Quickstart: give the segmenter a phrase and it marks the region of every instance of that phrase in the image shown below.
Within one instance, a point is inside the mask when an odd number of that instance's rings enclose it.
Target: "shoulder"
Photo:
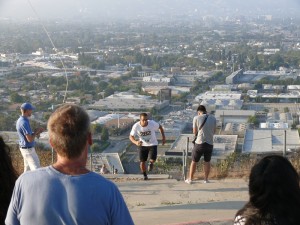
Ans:
[[[47,167],[38,168],[37,170],[29,171],[26,172],[21,174],[17,180],[16,184],[22,185],[27,184],[32,185],[30,184],[35,183],[32,181],[37,181],[41,180],[42,181],[45,177],[45,175],[49,174],[50,170],[49,171],[49,166]]]
[[[193,121],[194,123],[198,121],[199,120],[199,116],[197,115],[198,116],[194,116]]]
[[[17,124],[23,124],[27,122],[27,121],[24,117],[20,116],[17,121]]]
[[[132,129],[134,129],[138,127],[140,127],[140,122],[139,121],[135,123],[132,127]]]
[[[202,114],[204,115],[200,115],[196,116],[196,119],[202,121],[206,118],[207,114]]]
[[[157,128],[161,125],[159,123],[153,120],[148,120],[148,126],[154,127]]]
[[[158,124],[156,121],[152,120],[148,120],[148,124]]]
[[[216,119],[214,115],[210,115],[209,118],[212,122],[212,123],[216,123]]]
[[[210,119],[214,119],[215,120],[216,119],[214,115],[210,114],[208,114],[208,115]]]
[[[93,184],[93,186],[98,187],[99,187],[99,190],[110,192],[110,193],[115,192],[119,193],[119,189],[118,189],[117,185],[110,180],[106,179],[106,178],[99,174],[94,172],[90,172],[87,176],[92,179],[88,179],[91,181],[92,180]]]

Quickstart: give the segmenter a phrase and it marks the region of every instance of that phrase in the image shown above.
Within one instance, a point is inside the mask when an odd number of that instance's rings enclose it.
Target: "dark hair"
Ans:
[[[0,188],[0,225],[4,222],[12,194],[15,183],[16,180],[18,176],[12,164],[12,161],[10,155],[10,148],[5,143],[2,137],[0,135],[0,179],[1,183]]]
[[[146,113],[141,113],[140,115],[140,119],[142,117],[148,117],[148,114]]]
[[[206,107],[202,105],[199,105],[197,109],[197,113],[199,111],[204,113],[204,115],[207,111],[206,112]]]
[[[86,144],[87,138],[90,133],[90,120],[88,115],[84,109],[76,105],[72,104],[67,104],[58,108],[49,118],[47,128],[48,126],[49,138],[51,143],[56,152],[61,156],[66,157],[69,159],[76,158],[81,155],[84,150]]]
[[[284,157],[277,155],[270,156],[266,156],[255,165],[251,170],[249,181],[249,193],[250,197],[249,202],[236,214],[246,219],[245,225],[260,224],[278,224],[291,225],[300,224],[300,218],[299,214],[300,206],[300,197],[299,176],[297,172],[290,162]]]

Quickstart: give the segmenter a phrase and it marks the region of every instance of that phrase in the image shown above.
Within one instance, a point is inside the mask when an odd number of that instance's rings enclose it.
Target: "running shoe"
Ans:
[[[192,184],[192,180],[188,179],[187,180],[186,178],[185,183],[190,184]]]

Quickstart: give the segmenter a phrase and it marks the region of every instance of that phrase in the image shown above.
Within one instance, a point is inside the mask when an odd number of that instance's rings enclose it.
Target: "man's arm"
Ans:
[[[20,190],[19,181],[18,179],[15,184],[15,185],[12,196],[11,195],[11,200],[8,208],[5,220],[5,224],[10,225],[20,225],[19,216],[18,218],[19,211],[17,205],[18,194],[18,190]]]
[[[164,145],[166,141],[166,140],[163,127],[160,125],[159,126],[159,130],[162,136],[162,145]]]
[[[134,223],[131,216],[123,197],[119,190],[117,188],[113,188],[116,190],[114,190],[113,199],[110,200],[110,204],[114,204],[112,206],[110,218],[111,218],[111,222],[108,224],[115,225],[134,225]]]
[[[30,134],[26,134],[25,136],[28,142],[33,142],[36,136],[38,139],[40,134],[41,133],[45,130],[43,128],[39,128],[35,130],[34,133]]]
[[[141,146],[142,145],[142,141],[136,140],[135,140],[134,136],[130,135],[129,138],[132,143],[138,146]]]
[[[193,133],[196,137],[198,130],[196,118],[195,116],[193,119]]]
[[[198,129],[199,128],[195,127],[193,129],[193,134],[196,135],[198,131]]]

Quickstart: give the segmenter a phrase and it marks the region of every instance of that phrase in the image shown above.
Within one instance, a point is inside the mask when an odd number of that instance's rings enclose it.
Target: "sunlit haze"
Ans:
[[[65,0],[61,1],[55,0],[0,0],[0,18],[23,20],[37,17],[32,8],[33,6],[40,18],[49,19],[67,19],[69,20],[82,18],[91,20],[102,19],[127,19],[150,18],[166,20],[173,19],[177,16],[188,16],[194,19],[195,18],[209,15],[218,17],[231,16],[255,16],[264,14],[268,14],[274,17],[279,17],[283,16],[296,17],[300,9],[300,3],[296,0],[257,0],[251,1],[229,0],[201,0],[154,0],[150,1],[146,0]]]

